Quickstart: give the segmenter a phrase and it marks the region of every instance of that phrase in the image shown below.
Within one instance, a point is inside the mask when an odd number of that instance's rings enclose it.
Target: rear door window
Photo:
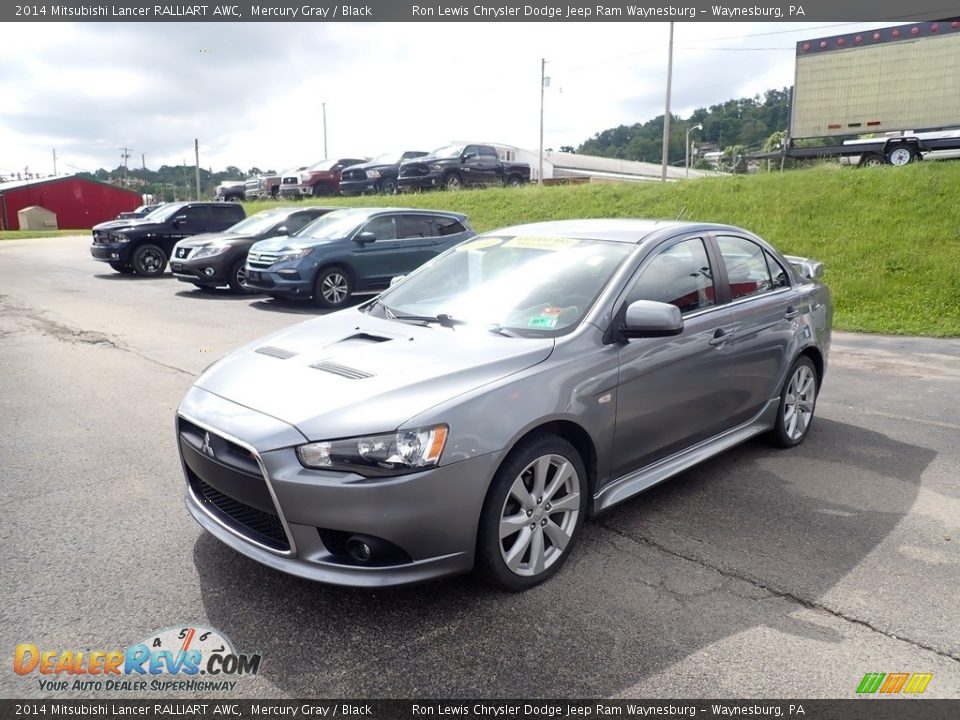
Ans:
[[[424,238],[436,236],[436,232],[429,216],[423,215],[401,215],[398,220],[398,238]]]

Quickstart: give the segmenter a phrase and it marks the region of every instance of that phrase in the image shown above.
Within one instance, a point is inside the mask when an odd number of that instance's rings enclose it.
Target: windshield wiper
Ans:
[[[449,328],[453,329],[456,325],[464,325],[465,321],[456,319],[447,314],[441,313],[434,316],[422,316],[398,314],[389,309],[384,306],[390,317],[402,321],[419,322],[427,325],[436,323],[443,327]]]
[[[512,338],[522,337],[519,334],[500,325],[493,325],[488,328],[489,332]]]

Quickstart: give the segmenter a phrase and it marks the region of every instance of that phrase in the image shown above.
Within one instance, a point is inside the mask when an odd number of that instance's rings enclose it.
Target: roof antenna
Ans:
[[[684,205],[677,217],[676,220],[679,221],[687,210],[687,207],[688,206]]]

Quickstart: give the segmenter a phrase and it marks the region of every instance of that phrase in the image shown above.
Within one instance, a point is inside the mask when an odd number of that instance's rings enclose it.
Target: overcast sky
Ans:
[[[546,58],[550,83],[545,95],[545,147],[576,146],[604,128],[648,120],[664,113],[668,23],[529,24],[442,23],[200,23],[16,24],[0,24],[0,174],[53,171],[52,151],[56,147],[59,173],[117,167],[123,147],[130,148],[130,165],[152,167],[193,162],[193,138],[200,139],[201,165],[218,171],[230,165],[276,169],[312,163],[324,157],[322,105],[326,104],[328,156],[373,156],[389,150],[431,149],[454,139],[489,140],[535,149],[538,145],[541,57]],[[672,111],[684,117],[699,107],[792,84],[797,40],[876,27],[884,23],[680,23],[676,23]]]

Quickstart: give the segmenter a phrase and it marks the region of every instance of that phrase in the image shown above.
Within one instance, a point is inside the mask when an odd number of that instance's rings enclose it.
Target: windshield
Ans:
[[[162,206],[145,217],[144,219],[148,219],[154,222],[163,222],[170,218],[178,211],[185,207],[187,203],[173,203]]]
[[[464,145],[448,145],[435,150],[431,154],[432,156],[440,158],[449,158],[458,157],[464,149]]]
[[[308,169],[308,171],[323,171],[331,169],[336,162],[335,160],[323,160],[311,165]]]
[[[401,163],[403,152],[387,152],[376,157],[371,161],[371,164],[397,164]]]
[[[361,223],[367,220],[369,216],[369,211],[360,209],[346,209],[330,212],[320,217],[307,225],[297,232],[292,234],[293,237],[315,239],[335,239],[344,237],[352,232]]]
[[[628,243],[567,238],[490,235],[476,237],[443,254],[401,283],[380,296],[381,303],[371,306],[369,310],[390,317],[446,318],[455,322],[507,329],[526,336],[556,335],[578,324],[618,267],[636,246]]]
[[[271,229],[276,223],[282,219],[283,213],[277,210],[265,210],[248,217],[227,229],[225,232],[233,234],[239,234],[258,235]]]

